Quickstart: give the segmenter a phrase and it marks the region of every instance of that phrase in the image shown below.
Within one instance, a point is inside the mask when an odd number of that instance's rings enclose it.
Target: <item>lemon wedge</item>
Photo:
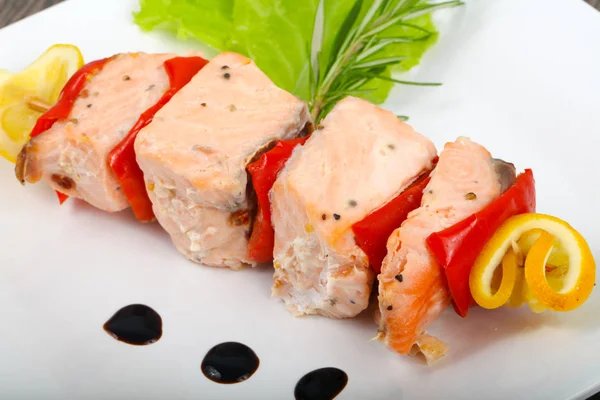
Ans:
[[[81,52],[76,46],[67,44],[58,44],[52,46],[24,70],[13,74],[0,69],[0,155],[13,163],[19,152],[28,139],[30,133],[38,118],[50,107],[56,103],[65,84],[74,73],[83,66],[83,58]]]
[[[12,74],[8,71],[1,69],[0,70],[0,85],[9,78]]]
[[[528,213],[514,216],[505,221],[486,244],[477,259],[470,274],[469,285],[474,299],[481,307],[491,309],[507,304],[514,307],[527,302],[533,311],[540,312],[549,309],[556,311],[571,311],[585,302],[591,293],[595,282],[596,269],[594,259],[589,246],[581,234],[563,220],[552,216],[543,214]],[[495,269],[502,263],[502,277],[499,279]],[[520,253],[524,260],[520,262],[516,253]],[[492,290],[494,286],[499,288],[494,294]]]

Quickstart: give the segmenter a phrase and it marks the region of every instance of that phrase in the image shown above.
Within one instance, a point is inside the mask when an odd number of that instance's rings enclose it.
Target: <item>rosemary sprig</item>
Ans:
[[[321,0],[312,43],[311,99],[310,104],[312,118],[317,123],[332,108],[334,103],[347,95],[365,94],[364,86],[373,79],[380,79],[396,83],[427,86],[436,86],[441,84],[412,82],[394,79],[388,76],[387,71],[405,60],[405,57],[385,55],[384,51],[389,45],[426,40],[432,35],[430,31],[407,22],[416,17],[444,8],[459,6],[464,3],[460,0],[439,1],[425,0],[373,0],[371,6],[362,13],[363,0],[357,0],[341,25],[332,49],[333,57],[327,66],[320,65],[323,27],[323,4],[325,0]],[[392,27],[401,25],[421,31],[424,35],[417,37],[390,37],[388,32]]]

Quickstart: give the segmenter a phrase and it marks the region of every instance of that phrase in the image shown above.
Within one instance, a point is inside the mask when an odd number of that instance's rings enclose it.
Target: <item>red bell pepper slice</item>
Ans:
[[[257,196],[258,208],[257,216],[254,221],[252,233],[249,240],[249,258],[257,262],[267,262],[273,260],[274,236],[274,230],[271,221],[271,206],[269,198],[269,193],[276,179],[278,174],[283,168],[297,145],[303,145],[310,136],[283,141],[278,141],[272,149],[265,153],[256,161],[248,165],[247,169],[251,176],[253,186]]]
[[[358,246],[364,251],[367,256],[372,269],[377,273],[380,273],[382,263],[387,253],[387,242],[389,237],[406,219],[409,213],[420,206],[423,191],[429,182],[430,170],[420,176],[414,183],[388,203],[373,212],[360,221],[352,225],[352,229],[354,233]]]
[[[148,196],[142,171],[137,163],[134,148],[135,139],[139,131],[150,123],[156,113],[209,62],[202,57],[175,57],[164,62],[164,67],[169,78],[170,86],[157,103],[144,112],[121,142],[109,152],[108,161],[128,200],[137,219],[142,222],[148,222],[154,220],[154,215],[151,202]]]
[[[485,244],[504,221],[514,215],[525,213],[535,212],[536,206],[535,182],[532,170],[528,169],[518,176],[514,184],[498,198],[482,210],[470,216],[445,230],[432,234],[425,240],[431,252],[445,272],[455,311],[462,317],[466,317],[470,305],[475,304],[470,292],[469,283],[469,275],[475,261]]]
[[[106,63],[112,59],[112,57],[94,61],[85,65],[72,75],[63,88],[56,104],[39,117],[30,134],[30,137],[35,137],[51,128],[56,121],[68,118],[75,102],[80,95],[86,82],[94,75],[102,69]],[[68,197],[66,194],[56,191],[60,204],[62,204]]]

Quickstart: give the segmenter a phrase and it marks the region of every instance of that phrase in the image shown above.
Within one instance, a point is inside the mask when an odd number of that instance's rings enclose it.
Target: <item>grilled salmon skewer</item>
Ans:
[[[43,179],[58,192],[82,199],[96,207],[109,212],[122,211],[130,206],[106,159],[111,151],[127,135],[142,113],[155,104],[169,87],[169,80],[163,64],[175,55],[164,54],[127,53],[111,57],[98,71],[87,76],[87,80],[73,105],[68,118],[56,121],[49,129],[34,137],[25,145],[18,158],[16,167],[17,177],[22,183],[34,183]]]
[[[515,178],[515,169],[513,165],[493,158],[486,149],[466,138],[460,138],[455,142],[446,144],[423,195],[420,207],[410,213],[406,221],[390,237],[387,243],[388,252],[379,275],[379,336],[395,351],[402,354],[422,353],[429,362],[442,356],[447,351],[447,344],[426,334],[425,329],[450,303],[450,297],[442,271],[426,246],[426,239],[431,233],[440,231],[484,208],[511,186]]]
[[[248,239],[256,206],[246,170],[246,166],[278,140],[293,138],[304,133],[310,125],[309,113],[305,103],[275,85],[250,59],[234,53],[222,53],[215,57],[156,114],[152,122],[139,132],[135,144],[137,160],[143,172],[153,209],[158,221],[169,234],[177,249],[191,260],[206,265],[236,269],[257,264],[248,258]]]
[[[422,173],[432,168],[436,150],[432,142],[398,119],[394,114],[358,98],[349,97],[339,102],[304,145],[297,147],[271,189],[272,221],[275,232],[273,296],[284,301],[288,310],[295,315],[318,314],[334,318],[353,317],[367,307],[374,277],[366,255],[357,245],[351,228],[354,223],[363,219],[366,215],[390,201],[405,189]]]

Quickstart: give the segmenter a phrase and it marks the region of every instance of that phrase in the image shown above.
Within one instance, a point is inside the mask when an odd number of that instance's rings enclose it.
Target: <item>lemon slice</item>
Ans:
[[[563,287],[556,292],[546,278],[546,263],[555,244],[555,238],[551,233],[543,232],[540,237],[534,244],[528,253],[525,265],[525,277],[532,295],[545,306],[555,311],[569,311],[575,309],[585,302],[591,293],[595,282],[595,264],[590,250],[583,247],[577,233],[569,227],[560,226],[565,229],[565,235],[572,235],[565,247],[570,256],[569,269],[565,275]]]
[[[478,303],[481,307],[489,309],[497,308],[507,303],[513,294],[515,288],[518,283],[519,264],[518,259],[519,253],[510,247],[502,260],[502,267],[494,269],[493,273],[488,286],[489,290],[481,290],[477,293]],[[484,286],[478,286],[479,289]]]
[[[81,52],[76,46],[65,44],[58,44],[51,47],[23,71],[11,74],[6,71],[0,70],[0,155],[10,161],[15,162],[16,156],[28,139],[31,131],[37,120],[45,110],[56,103],[65,84],[74,73],[83,66],[83,58]]]
[[[525,233],[517,242],[518,249],[521,253],[514,289],[506,306],[514,308],[519,307],[525,302],[533,312],[540,313],[549,309],[536,298],[535,298],[525,279],[525,273],[523,255],[527,255],[533,245],[544,231],[541,229],[534,229]],[[564,277],[568,269],[569,260],[567,252],[556,239],[552,250],[546,264],[546,279],[551,288],[555,291],[559,291],[564,285]],[[499,275],[500,267],[494,274]]]
[[[3,82],[7,80],[12,74],[8,71],[1,69],[0,70],[0,87],[3,83]]]
[[[505,221],[486,244],[477,259],[471,271],[469,285],[475,301],[484,308],[496,308],[509,301],[509,305],[515,306],[526,300],[534,311],[539,312],[547,308],[557,311],[568,311],[576,308],[585,302],[591,293],[595,282],[595,262],[589,246],[581,234],[564,221],[549,215],[529,213],[514,216]],[[518,272],[516,277],[509,272],[506,285],[512,284],[513,292],[507,297],[505,291],[492,293],[492,289],[495,271],[509,250],[517,250],[526,254],[524,274],[526,287],[522,287],[522,276]],[[515,287],[519,287],[520,294],[514,292]]]

